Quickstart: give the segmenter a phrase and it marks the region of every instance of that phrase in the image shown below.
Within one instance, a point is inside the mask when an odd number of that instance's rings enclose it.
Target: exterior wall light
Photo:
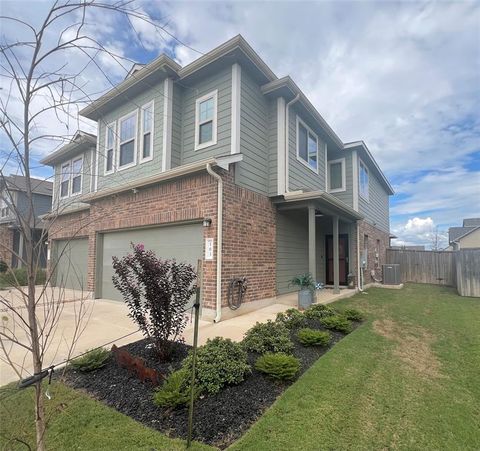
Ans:
[[[204,218],[202,223],[203,227],[210,227],[212,223],[212,219],[210,218]]]

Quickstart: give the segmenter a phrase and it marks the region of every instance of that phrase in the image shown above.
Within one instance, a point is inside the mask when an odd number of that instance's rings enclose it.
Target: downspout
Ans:
[[[360,231],[358,221],[357,222],[356,226],[357,234],[357,280],[358,290],[363,293],[363,280],[361,280],[362,276],[362,270],[360,264]]]
[[[213,322],[218,323],[221,319],[221,287],[222,265],[222,242],[223,238],[222,234],[223,224],[223,182],[221,176],[212,170],[211,164],[207,162],[206,169],[209,174],[217,180],[218,189],[217,190],[217,247],[216,260],[217,264],[216,271],[216,315]]]
[[[297,94],[295,98],[290,101],[286,104],[285,113],[285,171],[285,191],[286,193],[290,192],[289,187],[289,109],[291,105],[297,102],[300,98],[300,94]]]

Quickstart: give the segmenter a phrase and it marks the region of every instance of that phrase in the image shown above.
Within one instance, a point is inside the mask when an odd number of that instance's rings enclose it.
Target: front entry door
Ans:
[[[348,258],[349,260],[348,252],[349,248],[348,243],[348,234],[339,234],[339,281],[340,285],[347,285],[348,265]],[[333,235],[326,235],[326,283],[329,285],[333,285],[334,281],[333,264]]]

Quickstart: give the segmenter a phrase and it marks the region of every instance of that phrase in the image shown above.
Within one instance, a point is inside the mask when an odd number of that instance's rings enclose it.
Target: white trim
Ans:
[[[135,166],[137,162],[138,136],[138,109],[137,109],[123,116],[118,119],[118,131],[117,136],[118,134],[117,145],[117,171],[121,171],[129,168]],[[135,115],[135,130],[133,139],[134,143],[133,158],[132,162],[122,166],[120,166],[120,148],[122,144],[120,136],[121,136],[121,127],[122,121],[123,121]],[[126,141],[128,142],[132,140]]]
[[[369,202],[370,179],[369,169],[367,165],[359,158],[359,169],[358,173],[359,189],[359,194],[361,198],[367,202]],[[367,194],[365,195],[362,193],[360,183],[361,183],[360,176],[361,172],[361,168],[362,164],[366,170],[368,177]]]
[[[97,128],[96,149],[95,169],[94,180],[94,184],[93,191],[97,192],[98,186],[99,162],[100,150],[100,128],[101,124],[99,119],[97,122]]]
[[[240,153],[240,126],[241,104],[241,66],[237,63],[232,64],[232,92],[231,115],[231,154]]]
[[[352,153],[352,194],[353,198],[352,202],[354,210],[359,211],[359,190],[358,167],[358,155],[355,149]]]
[[[277,194],[280,195],[286,192],[286,181],[285,154],[286,150],[285,141],[285,131],[286,127],[285,114],[285,99],[282,97],[278,97],[277,100]]]
[[[68,198],[70,195],[70,190],[71,174],[71,161],[70,160],[66,162],[65,162],[60,165],[60,175],[59,194],[59,198],[62,199]],[[66,180],[67,184],[67,193],[66,195],[62,195],[62,183],[64,182],[63,177],[63,168],[65,167],[67,166],[69,167],[68,171],[70,171],[70,173],[68,172],[67,171],[68,179]]]
[[[195,143],[194,150],[200,150],[217,144],[217,116],[218,110],[217,106],[218,96],[218,90],[215,90],[197,99],[195,105]],[[214,111],[212,121],[212,140],[204,143],[199,144],[199,130],[200,126],[199,117],[199,104],[211,98],[213,98],[214,106]],[[204,122],[209,122],[209,120]]]
[[[116,121],[106,124],[105,128],[104,161],[104,175],[106,175],[114,173],[116,168],[116,144],[117,140]],[[113,153],[112,158],[112,169],[107,172],[107,162],[108,150],[112,149]],[[108,146],[108,129],[113,125],[113,145],[110,149]]]
[[[153,160],[154,138],[154,116],[155,112],[154,107],[154,100],[152,100],[147,103],[141,106],[140,111],[140,129],[139,152],[139,164]],[[147,158],[143,158],[143,152],[144,132],[143,128],[144,118],[144,110],[151,106],[152,110],[151,116],[150,145],[150,154]]]
[[[317,135],[297,114],[296,119],[296,156],[297,160],[310,169],[314,173],[318,174],[318,169],[319,165],[318,158],[318,144],[319,140]],[[316,153],[317,157],[316,160],[316,166],[315,170],[307,161],[300,157],[299,152],[299,127],[300,123],[307,131],[307,159],[308,157],[308,134],[315,136],[317,149]]]
[[[346,163],[345,158],[339,158],[339,159],[328,161],[328,192],[331,193],[335,193],[342,192],[346,191]],[[331,190],[330,184],[331,180],[330,173],[330,168],[332,164],[336,164],[337,163],[341,163],[341,171],[342,183],[340,188],[332,189]]]
[[[84,167],[84,155],[83,153],[80,157],[72,158],[71,163],[71,177],[70,190],[71,192],[70,197],[75,197],[82,194],[83,189]],[[80,183],[80,188],[79,192],[73,193],[73,187],[74,171],[73,167],[75,162],[79,161],[80,160],[81,160]]]
[[[171,163],[173,123],[172,117],[173,115],[173,80],[167,77],[164,81],[164,85],[163,122],[162,151],[162,173],[170,169],[171,169]]]

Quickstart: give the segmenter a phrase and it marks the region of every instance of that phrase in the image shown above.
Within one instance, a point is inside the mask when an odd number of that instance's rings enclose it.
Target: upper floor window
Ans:
[[[345,157],[340,159],[334,160],[328,162],[328,182],[329,192],[333,192],[332,193],[344,191],[346,190],[345,181],[346,178],[345,173]]]
[[[119,169],[125,168],[135,164],[136,137],[137,111],[136,111],[124,117],[119,120],[119,165],[118,163]]]
[[[61,166],[61,174],[60,193],[60,197],[68,197],[69,193],[70,175],[70,162],[69,162]]]
[[[148,104],[143,106],[141,110],[141,161],[147,161],[153,159],[153,123],[154,105],[152,101]]]
[[[359,189],[360,195],[366,200],[370,199],[369,198],[369,172],[367,166],[362,162],[364,161],[359,160]]]
[[[196,100],[195,127],[195,149],[201,149],[216,144],[217,140],[217,90]]]
[[[113,171],[114,158],[115,148],[115,138],[116,130],[115,123],[107,125],[106,129],[105,156],[105,173],[109,173]]]
[[[297,117],[297,158],[303,163],[316,172],[318,172],[318,139],[316,134],[304,123]]]
[[[72,195],[81,193],[82,185],[82,179],[83,161],[83,157],[81,157],[72,161]]]

